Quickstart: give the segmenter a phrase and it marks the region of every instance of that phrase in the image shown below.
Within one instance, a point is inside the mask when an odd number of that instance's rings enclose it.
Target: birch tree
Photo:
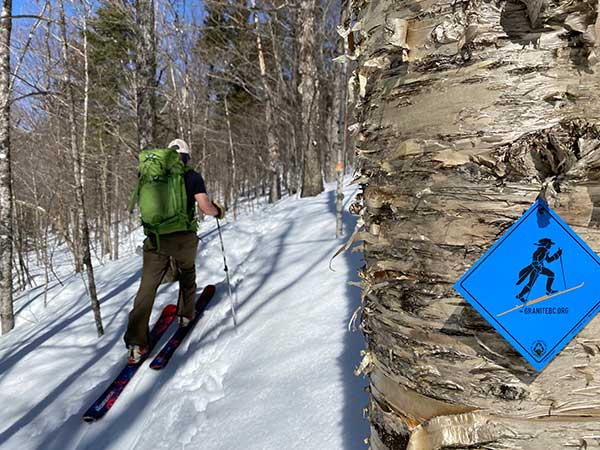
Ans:
[[[317,28],[318,24],[317,19],[320,9],[318,0],[300,0],[298,19],[299,23],[297,39],[299,40],[299,67],[300,83],[299,87],[302,131],[303,168],[301,196],[304,197],[317,195],[324,190],[321,169],[320,143],[318,139],[319,109],[320,89],[317,62],[317,39],[318,33]]]
[[[138,140],[139,149],[151,148],[156,145],[156,90],[157,86],[156,73],[156,48],[155,25],[155,5],[154,0],[136,0],[135,4],[136,8],[137,39],[136,44],[136,92]]]
[[[265,109],[265,123],[267,130],[267,144],[269,159],[269,175],[270,181],[269,200],[272,204],[281,198],[280,175],[280,156],[277,139],[275,132],[276,122],[273,115],[274,107],[273,93],[268,78],[262,40],[259,27],[258,11],[255,11],[253,15],[256,34],[256,44],[261,81],[264,93]],[[252,7],[256,9],[256,0],[252,0]]]
[[[12,238],[13,234],[12,225],[13,221],[12,214],[13,197],[11,187],[10,140],[10,51],[12,20],[12,0],[3,0],[0,16],[0,300],[1,330],[3,335],[14,328],[14,320],[12,290],[12,261],[13,255]]]
[[[597,1],[435,1],[384,1],[375,6],[355,0],[358,68],[353,77],[359,99],[357,140],[363,198],[358,204],[364,223],[363,317],[362,326],[369,340],[363,368],[370,373],[370,445],[373,450],[414,450],[484,448],[542,450],[562,448],[597,449],[600,408],[599,352],[600,317],[595,317],[549,365],[539,374],[452,289],[454,283],[540,195],[596,250],[600,251],[599,193],[600,189],[600,82],[598,60],[600,21]]]
[[[82,260],[87,272],[88,286],[98,336],[102,336],[104,332],[100,312],[100,306],[97,295],[93,266],[91,258],[89,225],[85,207],[84,176],[83,167],[77,141],[76,100],[71,72],[69,45],[63,0],[59,0],[60,24],[64,65],[64,81],[67,91],[67,104],[69,124],[69,142],[71,154],[75,192],[76,206],[78,213],[79,236],[81,243]],[[81,141],[86,142],[87,139],[85,135]],[[87,98],[83,101],[87,103]]]

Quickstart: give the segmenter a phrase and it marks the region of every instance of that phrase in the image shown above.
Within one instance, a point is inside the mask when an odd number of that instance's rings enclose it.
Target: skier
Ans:
[[[552,289],[552,285],[554,281],[554,273],[544,266],[544,262],[552,262],[559,258],[563,250],[559,248],[555,255],[549,256],[550,247],[555,244],[550,238],[542,238],[535,245],[539,247],[533,254],[532,263],[524,268],[519,273],[519,278],[516,284],[519,285],[529,276],[529,281],[523,288],[520,293],[516,296],[521,302],[527,302],[526,296],[532,288],[540,274],[547,276],[546,285],[546,295],[550,295],[558,292]]]
[[[160,161],[160,168],[169,164],[179,170],[179,175],[171,175],[178,170],[167,172],[165,177],[183,176],[185,191],[178,195],[186,200],[179,202],[186,207],[187,216],[181,226],[181,214],[165,223],[160,223],[153,228],[149,221],[144,222],[144,215],[150,208],[156,215],[156,209],[171,211],[177,207],[170,205],[164,205],[164,198],[173,203],[172,197],[177,199],[176,182],[170,181],[161,185],[169,187],[152,187],[154,181],[161,177],[151,176],[146,188],[142,185],[144,177],[140,177],[139,184],[134,196],[139,199],[146,238],[143,247],[143,265],[142,276],[132,311],[130,312],[127,330],[124,337],[129,353],[129,364],[138,364],[150,350],[149,321],[158,287],[170,265],[170,257],[174,260],[179,271],[180,292],[178,305],[179,327],[185,327],[194,319],[195,313],[194,305],[196,288],[195,260],[198,240],[195,232],[197,225],[194,219],[194,202],[201,211],[222,220],[226,209],[217,201],[210,202],[202,176],[186,165],[190,159],[189,146],[181,139],[176,139],[167,146],[177,152],[183,165],[183,170],[175,155],[168,151],[149,151],[140,167],[147,161],[151,164],[162,157],[166,161]],[[163,202],[148,197],[162,195],[154,193],[160,189],[169,190],[162,198]],[[173,226],[178,219],[180,224]],[[173,229],[179,230],[174,232],[169,232]],[[159,231],[168,230],[164,234]]]

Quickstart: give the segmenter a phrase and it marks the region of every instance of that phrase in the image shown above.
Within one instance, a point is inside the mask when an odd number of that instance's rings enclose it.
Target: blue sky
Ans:
[[[13,0],[13,15],[22,15],[31,14],[36,15],[40,12],[44,5],[45,1],[41,0]],[[65,9],[68,15],[73,11],[69,0],[64,0]],[[25,24],[31,19],[19,19],[15,24],[16,26]],[[92,5],[96,4],[96,0],[92,0],[91,3]],[[57,3],[55,0],[51,0],[52,5]]]
[[[37,15],[43,6],[44,2],[43,0],[13,0],[13,15],[21,15],[32,14]],[[204,12],[204,2],[201,0],[187,0],[186,5],[185,18],[191,20],[193,12],[197,15],[197,19],[202,19]],[[68,16],[73,12],[70,0],[64,0],[64,4]],[[21,26],[28,23],[30,19],[21,19],[15,22],[14,26]],[[99,3],[95,0],[89,0],[94,7]],[[179,0],[178,4],[181,12],[183,2]],[[52,0],[52,4],[56,4],[56,0]]]
[[[13,0],[13,15],[30,14],[38,14],[42,7],[43,3],[39,2],[36,0]]]

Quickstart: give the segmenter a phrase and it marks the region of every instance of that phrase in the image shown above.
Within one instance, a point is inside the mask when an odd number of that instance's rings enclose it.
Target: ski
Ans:
[[[551,298],[556,297],[575,290],[580,288],[584,286],[584,283],[555,293],[542,296],[532,300],[520,305],[515,306],[515,307],[496,315],[496,317],[500,317],[509,313],[520,309],[527,306],[547,300]]]
[[[204,311],[209,303],[215,292],[215,285],[207,285],[197,299],[195,307],[196,314],[194,320],[191,321],[187,327],[178,328],[172,336],[163,347],[151,363],[150,366],[152,369],[159,370],[166,366],[181,343],[194,327],[201,317]]]
[[[109,411],[129,382],[133,377],[143,363],[145,359],[142,359],[139,363],[131,365],[127,364],[114,380],[102,394],[88,409],[83,416],[83,420],[87,422],[94,422],[103,417]],[[165,307],[150,333],[151,344],[149,353],[158,342],[175,318],[177,310],[176,305],[170,304]]]

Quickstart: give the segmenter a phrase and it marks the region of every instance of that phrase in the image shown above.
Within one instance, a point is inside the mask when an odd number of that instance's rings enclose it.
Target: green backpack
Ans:
[[[137,186],[132,195],[129,207],[131,213],[137,201],[140,209],[142,224],[146,235],[156,235],[158,245],[159,235],[183,231],[197,231],[197,223],[187,212],[187,195],[184,180],[184,174],[191,169],[183,164],[178,153],[172,149],[155,149],[151,150],[143,150],[139,157],[139,176]]]

